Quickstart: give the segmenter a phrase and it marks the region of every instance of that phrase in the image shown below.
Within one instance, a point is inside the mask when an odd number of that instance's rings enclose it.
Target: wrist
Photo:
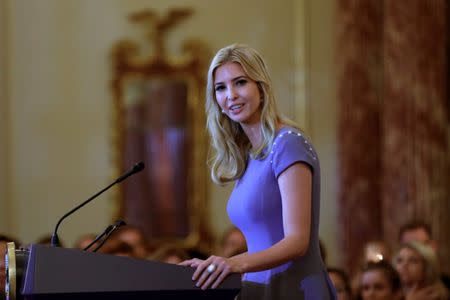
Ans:
[[[243,258],[239,255],[229,258],[231,267],[232,265],[232,270],[230,270],[234,273],[239,273],[241,274],[246,273],[248,267],[246,261],[245,263],[245,259],[241,259]]]

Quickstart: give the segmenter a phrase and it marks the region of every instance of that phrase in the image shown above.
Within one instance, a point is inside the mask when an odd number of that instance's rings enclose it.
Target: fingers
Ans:
[[[193,259],[187,260],[186,260],[178,264],[178,265],[185,266],[193,267],[195,268],[203,262],[204,261],[196,258]]]
[[[209,287],[213,288],[217,288],[219,285],[231,272],[226,260],[224,258],[212,256],[203,262],[199,265],[194,273],[193,280],[197,280],[196,286],[204,290]]]
[[[198,265],[193,275],[192,280],[197,280],[201,274],[205,273],[205,269],[212,263],[211,257],[209,258]]]
[[[178,264],[178,265],[187,266],[191,266],[191,264],[193,260],[192,259],[190,260],[186,260],[179,263]]]
[[[228,267],[226,267],[226,269],[222,271],[215,281],[213,285],[210,287],[214,289],[218,287],[231,272],[230,271]]]
[[[213,256],[204,261],[196,258],[184,261],[177,265],[192,267],[196,268],[192,277],[192,280],[197,280],[196,286],[204,290],[209,287],[213,288],[217,288],[223,281],[231,272],[231,269],[227,262],[225,258]]]

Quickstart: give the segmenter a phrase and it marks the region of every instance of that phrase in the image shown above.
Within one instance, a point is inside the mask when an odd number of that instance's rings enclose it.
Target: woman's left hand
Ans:
[[[229,274],[236,272],[235,268],[233,267],[230,259],[222,257],[216,256],[210,256],[209,258],[203,261],[198,259],[193,259],[182,262],[180,265],[195,267],[196,269],[193,275],[192,280],[197,281],[196,286],[204,290],[210,287],[214,289],[218,287]]]

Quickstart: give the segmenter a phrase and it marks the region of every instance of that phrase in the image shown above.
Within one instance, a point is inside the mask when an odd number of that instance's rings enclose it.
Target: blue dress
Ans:
[[[236,183],[227,205],[227,210],[232,223],[240,229],[246,238],[249,253],[261,251],[270,247],[284,238],[281,196],[277,180],[280,174],[295,163],[306,163],[312,171],[313,180],[312,195],[311,228],[309,246],[304,256],[268,270],[244,274],[239,299],[252,300],[286,300],[290,299],[319,300],[336,299],[334,288],[329,278],[320,254],[318,233],[319,225],[320,197],[320,170],[318,156],[310,143],[298,130],[288,127],[283,127],[277,134],[272,146],[271,152],[262,160],[249,158],[245,173]]]

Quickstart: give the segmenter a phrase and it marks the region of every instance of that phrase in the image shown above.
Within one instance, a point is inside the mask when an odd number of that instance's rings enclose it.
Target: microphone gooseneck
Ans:
[[[113,225],[109,225],[102,233],[96,236],[92,242],[87,245],[83,250],[84,251],[86,251],[94,245],[100,239],[104,236],[112,229]]]
[[[86,251],[90,248],[102,238],[105,236],[107,236],[111,235],[113,231],[114,231],[120,227],[126,225],[126,223],[122,220],[117,220],[115,223],[110,225],[100,234],[88,245],[82,250],[84,251]]]
[[[94,195],[62,216],[57,223],[51,238],[51,245],[54,247],[59,247],[60,245],[59,238],[57,234],[58,229],[62,221],[73,213],[87,204],[104,192],[116,184],[124,180],[130,176],[141,171],[145,168],[145,164],[142,162],[134,164],[133,168],[128,171],[106,187]]]
[[[127,224],[122,220],[118,220],[113,226],[111,230],[107,233],[102,241],[92,252],[95,252],[101,248],[109,238],[115,230],[119,229],[122,225],[123,226]]]

